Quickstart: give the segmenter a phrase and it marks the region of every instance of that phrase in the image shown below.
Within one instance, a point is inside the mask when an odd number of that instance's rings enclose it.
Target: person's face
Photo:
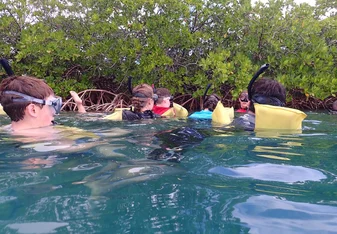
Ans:
[[[239,100],[240,104],[240,107],[243,109],[248,109],[249,107],[250,102],[248,100],[247,102]]]
[[[248,109],[249,107],[250,102],[249,102],[248,98],[248,94],[244,93],[242,93],[239,98],[240,106],[242,109]]]
[[[36,120],[39,125],[39,127],[43,127],[51,125],[53,120],[54,120],[55,110],[53,106],[47,105],[43,105],[41,109],[39,106],[35,105],[35,109],[37,110],[36,116]],[[53,100],[55,97],[52,95],[45,99],[48,100]]]
[[[148,110],[152,110],[154,106],[154,100],[151,98],[147,98],[146,104],[141,110],[142,112]]]
[[[163,97],[163,102],[161,104],[162,107],[169,108],[170,106],[170,98],[172,97]]]

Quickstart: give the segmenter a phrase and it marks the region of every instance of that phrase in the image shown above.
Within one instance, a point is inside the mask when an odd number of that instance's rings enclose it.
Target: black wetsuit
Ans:
[[[125,120],[133,120],[148,119],[161,118],[161,116],[154,113],[150,110],[147,110],[141,113],[137,113],[129,110],[123,110],[122,115],[122,119]]]
[[[235,119],[234,118],[233,124],[235,127],[250,131],[254,131],[255,125],[255,115],[249,114],[245,114],[241,116]]]
[[[182,159],[182,155],[183,151],[189,148],[199,144],[206,136],[206,135],[195,129],[188,127],[183,127],[169,131],[165,131],[155,135],[158,139],[162,141],[161,148],[153,150],[148,156],[149,159],[160,160],[174,162],[178,162]]]

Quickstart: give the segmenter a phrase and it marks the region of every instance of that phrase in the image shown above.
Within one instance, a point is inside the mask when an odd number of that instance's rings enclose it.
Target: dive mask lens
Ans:
[[[62,99],[63,98],[59,97],[54,98],[56,99],[50,100],[51,101],[51,105],[54,109],[56,114],[59,114],[61,110],[62,104]]]

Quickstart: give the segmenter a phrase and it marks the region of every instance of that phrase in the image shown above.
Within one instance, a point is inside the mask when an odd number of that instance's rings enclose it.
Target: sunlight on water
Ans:
[[[242,222],[248,225],[250,229],[250,233],[328,233],[335,233],[337,229],[337,207],[311,204],[300,202],[292,202],[281,198],[263,195],[259,196],[255,196],[248,198],[246,202],[240,203],[234,206],[233,216],[237,218]]]
[[[281,182],[290,183],[310,181],[317,181],[327,178],[322,172],[308,168],[300,166],[282,165],[266,163],[267,164],[253,164],[245,165],[244,167],[228,168],[218,166],[213,168],[209,170],[209,172],[222,175],[239,178],[251,178],[259,180],[268,181],[277,181]]]

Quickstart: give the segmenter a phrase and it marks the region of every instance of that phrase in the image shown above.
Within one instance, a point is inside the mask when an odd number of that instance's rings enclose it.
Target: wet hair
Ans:
[[[156,88],[156,93],[158,96],[158,101],[157,99],[156,104],[161,104],[163,102],[163,98],[166,97],[171,97],[170,91],[166,88],[158,88],[157,90]]]
[[[141,112],[141,108],[145,106],[149,98],[153,99],[154,93],[153,94],[153,89],[150,85],[146,84],[142,84],[137,86],[132,90],[133,94],[132,100],[132,105],[134,108],[134,112],[139,113]]]
[[[211,111],[213,111],[215,108],[218,102],[218,101],[222,100],[215,94],[213,94],[207,97],[205,102],[204,105],[204,109],[206,108]]]
[[[258,80],[253,84],[251,92],[252,92],[252,99],[249,108],[249,110],[255,113],[254,104],[254,103],[265,104],[276,106],[285,106],[286,100],[286,90],[284,86],[282,84],[275,80],[267,78],[263,78]]]
[[[11,121],[17,122],[24,119],[24,113],[27,106],[31,103],[30,101],[14,102],[13,99],[20,98],[19,96],[12,94],[7,94],[2,92],[7,91],[14,91],[34,97],[40,99],[45,99],[51,95],[54,95],[52,88],[46,84],[44,80],[35,77],[25,76],[12,76],[1,81],[0,87],[0,101],[2,105],[4,110],[7,114],[10,117]],[[36,104],[41,108],[42,108],[42,104]]]

